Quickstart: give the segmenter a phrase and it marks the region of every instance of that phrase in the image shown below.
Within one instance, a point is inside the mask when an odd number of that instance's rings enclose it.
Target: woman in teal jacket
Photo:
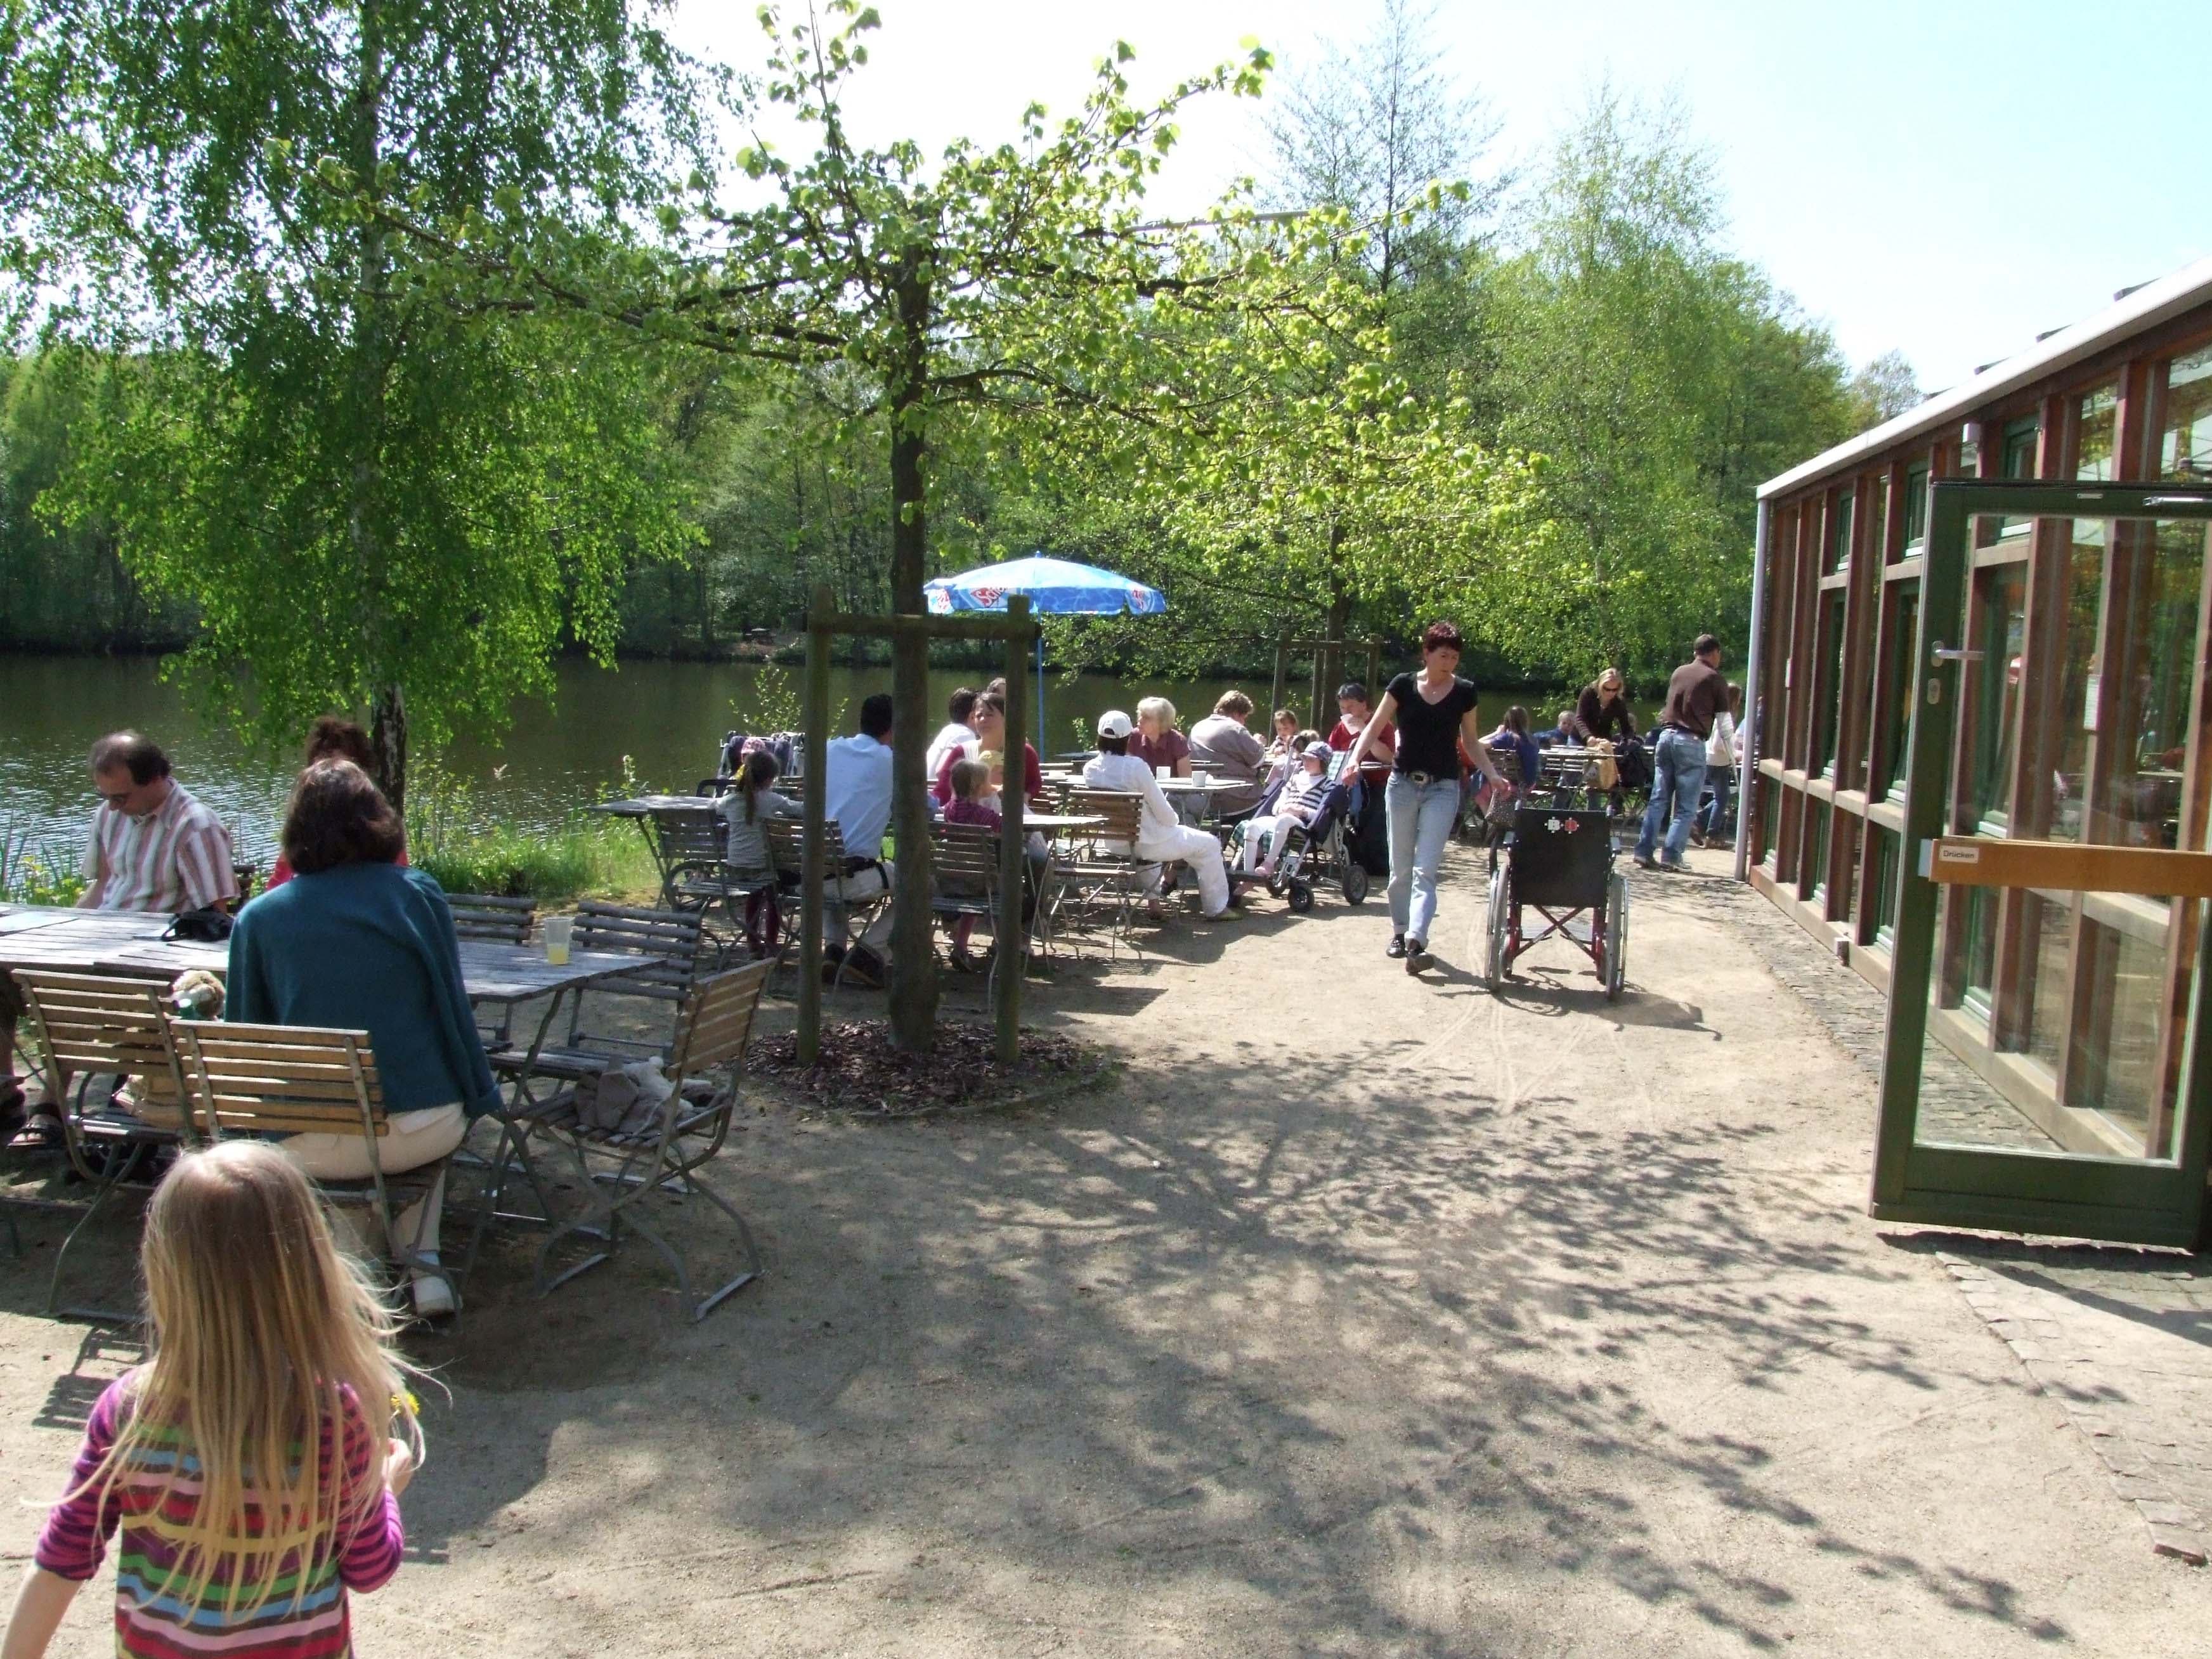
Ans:
[[[463,984],[454,927],[441,890],[430,876],[398,863],[405,848],[401,821],[365,773],[350,761],[325,760],[301,773],[283,826],[283,849],[296,878],[250,902],[238,916],[230,940],[224,1018],[240,1022],[368,1030],[371,1039],[389,1125],[377,1148],[381,1170],[394,1174],[446,1158],[465,1138],[469,1121],[496,1105],[496,1089]],[[453,1290],[437,1266],[443,1173],[428,1197],[393,1217],[391,1255],[410,1261],[416,1311],[428,1316],[452,1311]],[[371,1173],[362,1136],[316,1133],[289,1136],[280,1144],[312,1176],[359,1181]]]

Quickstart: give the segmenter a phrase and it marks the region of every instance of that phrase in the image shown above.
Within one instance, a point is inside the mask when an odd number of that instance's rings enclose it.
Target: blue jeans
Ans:
[[[1696,813],[1706,773],[1705,741],[1671,727],[1659,732],[1652,751],[1655,776],[1649,804],[1635,848],[1635,856],[1641,860],[1651,858],[1662,826],[1667,830],[1662,861],[1679,866],[1683,863],[1692,818]]]
[[[1460,781],[1447,777],[1421,786],[1394,770],[1385,789],[1390,858],[1389,895],[1394,933],[1426,944],[1437,909],[1437,889],[1443,853],[1460,811]]]
[[[1708,777],[1713,787],[1713,799],[1700,811],[1697,828],[1709,837],[1717,831],[1727,819],[1735,775],[1733,767],[1709,768]]]

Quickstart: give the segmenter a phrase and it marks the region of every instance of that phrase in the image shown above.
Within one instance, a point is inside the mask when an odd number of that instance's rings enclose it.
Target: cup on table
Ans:
[[[1169,765],[1159,765],[1155,768],[1156,779],[1164,783],[1172,777],[1172,767]]]
[[[554,915],[544,918],[543,933],[545,958],[550,965],[565,965],[569,962],[572,934],[574,922],[574,915]]]

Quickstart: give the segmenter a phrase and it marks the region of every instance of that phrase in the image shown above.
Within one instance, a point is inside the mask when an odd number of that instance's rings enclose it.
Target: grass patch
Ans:
[[[659,880],[641,838],[630,823],[593,823],[538,833],[501,828],[465,830],[410,840],[410,859],[449,892],[532,896],[542,904],[593,897],[644,902],[657,896]]]
[[[407,812],[410,859],[448,892],[532,897],[542,905],[568,903],[586,896],[649,905],[659,901],[659,874],[635,824],[576,812],[561,825],[547,830],[526,830],[498,823],[468,782],[433,766],[422,766],[410,781]],[[637,793],[635,780],[624,777],[613,793]]]

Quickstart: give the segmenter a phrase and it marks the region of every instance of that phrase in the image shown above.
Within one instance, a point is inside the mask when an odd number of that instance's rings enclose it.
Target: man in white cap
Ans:
[[[1182,825],[1159,787],[1152,769],[1127,750],[1134,726],[1127,712],[1109,709],[1097,722],[1099,753],[1084,766],[1084,781],[1091,787],[1136,793],[1144,799],[1135,851],[1139,858],[1150,861],[1188,864],[1195,874],[1205,914],[1211,919],[1223,915],[1234,904],[1219,842],[1206,830]]]

